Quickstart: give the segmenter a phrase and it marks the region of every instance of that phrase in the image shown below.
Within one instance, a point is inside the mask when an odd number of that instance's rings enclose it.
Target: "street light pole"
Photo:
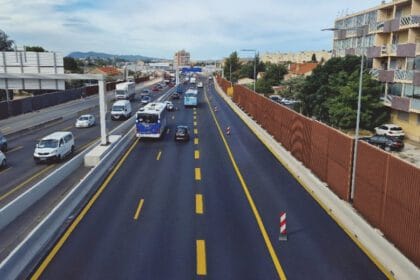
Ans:
[[[254,52],[254,86],[253,88],[255,93],[256,89],[256,50],[254,49],[243,49],[240,51],[247,52]]]
[[[357,162],[358,144],[360,124],[361,104],[362,88],[364,65],[364,53],[365,52],[361,51],[361,62],[360,66],[359,87],[358,92],[357,111],[356,122],[355,137],[355,141],[353,154],[352,171],[351,184],[350,195],[350,199],[353,200],[355,192],[356,184],[355,185],[356,169]],[[350,28],[346,29],[338,28],[329,28],[323,29],[320,31],[330,31],[353,30],[358,30],[364,27],[358,27],[356,28]],[[364,47],[365,36],[365,32],[363,29],[361,45],[361,49],[365,48]]]

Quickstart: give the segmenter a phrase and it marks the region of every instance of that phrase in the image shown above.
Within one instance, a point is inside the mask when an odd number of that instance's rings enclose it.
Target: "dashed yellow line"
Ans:
[[[193,119],[196,120],[197,118],[196,114],[195,116],[194,114]]]
[[[11,149],[9,149],[7,150],[7,154],[17,151],[23,148],[23,146],[18,146],[16,147],[15,147]]]
[[[197,271],[197,275],[204,276],[207,274],[206,259],[206,253],[205,240],[196,240],[196,251]]]
[[[139,203],[134,216],[134,220],[137,220],[139,217],[142,207],[143,207],[144,199],[140,199]]]
[[[156,160],[158,160],[159,161],[162,154],[162,151],[159,151],[157,155]]]
[[[197,135],[198,133],[198,129],[196,127],[194,130],[194,134]]]
[[[0,174],[5,173],[11,169],[13,168],[9,166],[8,166],[2,170],[0,170]]]
[[[199,144],[199,138],[195,137],[197,138],[194,138],[194,144],[197,145]]]
[[[193,124],[195,125],[193,126],[197,126],[197,122],[195,120]]]
[[[6,193],[0,196],[0,201],[4,200],[4,199],[17,191],[32,181],[36,178],[43,174],[52,169],[56,166],[56,164],[52,164],[42,169],[38,172],[15,187]],[[7,168],[10,169],[11,167]]]
[[[203,208],[204,210],[203,204],[204,206],[203,199],[203,195],[201,194],[197,194],[195,195],[196,209],[196,214],[203,214],[204,212]]]
[[[199,150],[195,150],[194,153],[194,159],[196,159],[196,160],[200,158],[200,154]]]
[[[201,169],[199,168],[195,168],[195,180],[199,181],[199,179],[200,181],[202,177],[201,176]]]

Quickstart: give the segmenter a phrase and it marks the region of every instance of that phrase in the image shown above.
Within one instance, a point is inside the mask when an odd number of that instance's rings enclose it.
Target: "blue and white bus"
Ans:
[[[161,102],[154,102],[148,104],[142,108],[139,109],[136,114],[136,136],[139,138],[160,138],[164,132],[166,128],[167,123],[166,116],[166,104]]]
[[[198,104],[198,93],[197,89],[189,89],[185,92],[184,97],[184,105],[185,107],[190,106],[197,106]]]

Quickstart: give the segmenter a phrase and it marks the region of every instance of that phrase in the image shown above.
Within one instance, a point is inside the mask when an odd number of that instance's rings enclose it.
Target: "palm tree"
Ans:
[[[14,43],[14,41],[9,39],[8,35],[4,32],[5,31],[0,30],[0,51],[9,51],[13,50],[12,46]]]

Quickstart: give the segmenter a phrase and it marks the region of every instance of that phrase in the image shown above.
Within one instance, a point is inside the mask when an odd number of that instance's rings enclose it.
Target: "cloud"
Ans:
[[[120,54],[141,54],[150,56],[171,58],[174,52],[183,48],[189,50],[194,59],[225,57],[234,50],[245,48],[257,48],[261,51],[293,51],[323,49],[331,49],[333,35],[326,32],[320,32],[321,28],[332,26],[338,13],[343,10],[356,11],[371,7],[377,4],[378,0],[354,1],[334,0],[305,1],[267,0],[254,1],[244,0],[183,1],[167,0],[106,0],[98,1],[76,0],[1,0],[0,21],[5,32],[20,45],[40,45],[48,49],[66,53],[77,50],[84,51],[94,50]]]

